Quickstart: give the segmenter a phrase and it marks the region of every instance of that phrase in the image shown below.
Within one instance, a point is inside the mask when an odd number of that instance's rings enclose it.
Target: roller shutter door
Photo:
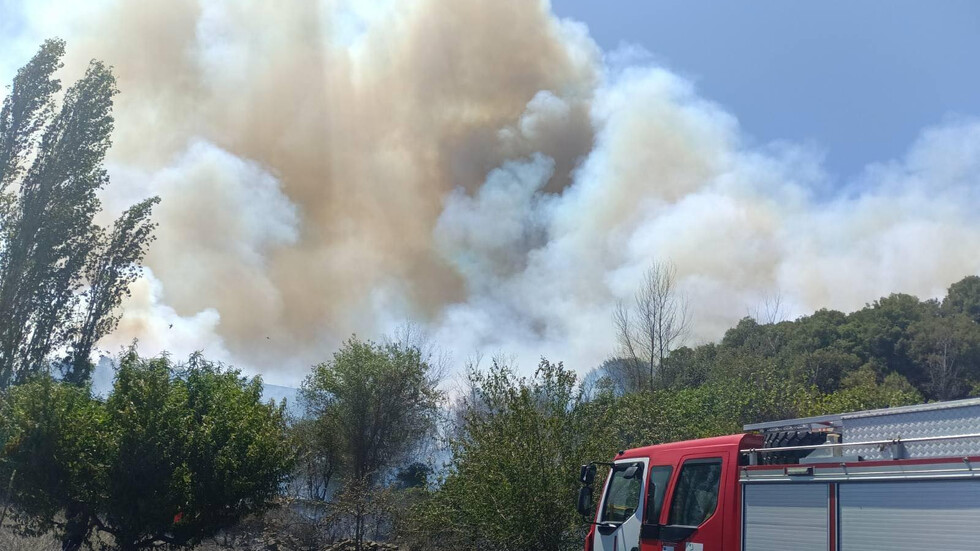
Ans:
[[[744,523],[743,527],[744,551],[828,551],[828,487],[824,484],[749,484],[744,487]]]
[[[969,479],[957,481],[920,481],[869,483],[845,483],[840,485],[841,529],[841,551],[862,551],[877,550],[900,551],[921,551],[927,549],[940,549],[944,551],[975,551],[980,548],[980,480]]]

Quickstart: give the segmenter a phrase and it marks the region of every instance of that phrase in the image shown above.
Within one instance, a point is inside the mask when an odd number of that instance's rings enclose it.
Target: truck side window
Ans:
[[[666,490],[670,480],[673,469],[673,466],[653,466],[651,469],[650,480],[655,491],[652,502],[653,507],[645,513],[648,524],[659,524],[662,507]],[[648,498],[647,504],[652,503]]]
[[[669,516],[669,525],[699,526],[713,514],[717,506],[722,468],[722,462],[720,458],[687,460],[681,469],[672,500]]]
[[[599,522],[611,522],[622,523],[629,519],[636,512],[639,502],[643,477],[641,469],[636,471],[630,478],[626,477],[629,469],[633,464],[616,464],[610,474],[610,480],[606,495],[605,502]]]

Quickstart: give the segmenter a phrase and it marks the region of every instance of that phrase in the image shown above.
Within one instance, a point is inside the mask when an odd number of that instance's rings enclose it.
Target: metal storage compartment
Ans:
[[[785,483],[781,484],[748,484],[744,486],[743,503],[743,551],[827,551],[829,535],[828,484],[803,484]]]
[[[840,484],[839,491],[841,551],[920,551],[928,549],[940,549],[944,551],[974,551],[980,548],[980,480],[974,479],[957,480],[876,482],[853,482]]]

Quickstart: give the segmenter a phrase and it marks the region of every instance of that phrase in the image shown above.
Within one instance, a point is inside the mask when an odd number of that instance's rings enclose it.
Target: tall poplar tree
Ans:
[[[96,341],[115,326],[115,312],[150,241],[153,227],[149,217],[156,198],[141,202],[125,212],[109,231],[98,227],[92,220],[103,209],[96,193],[110,182],[103,164],[114,125],[111,106],[118,87],[109,67],[98,61],[91,62],[84,76],[57,101],[62,84],[54,75],[60,67],[65,45],[62,40],[48,40],[17,74],[0,111],[0,389],[22,380],[32,373],[46,369],[51,355],[64,350],[66,378],[79,383],[87,378],[91,369],[89,356]]]

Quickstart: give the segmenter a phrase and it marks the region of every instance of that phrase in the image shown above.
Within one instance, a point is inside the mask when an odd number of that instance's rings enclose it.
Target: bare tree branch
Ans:
[[[635,292],[632,310],[620,301],[613,315],[621,355],[625,361],[617,365],[627,372],[617,375],[627,379],[633,390],[646,388],[652,390],[658,385],[665,386],[668,382],[667,364],[670,352],[682,343],[688,334],[690,320],[686,300],[678,292],[676,286],[676,268],[671,262],[654,262],[645,273],[640,288]]]

